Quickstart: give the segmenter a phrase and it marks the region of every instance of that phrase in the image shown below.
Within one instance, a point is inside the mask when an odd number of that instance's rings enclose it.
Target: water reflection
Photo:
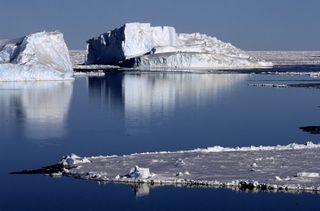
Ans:
[[[65,123],[68,112],[73,90],[73,84],[72,80],[67,82],[14,82],[0,83],[0,116],[14,122],[10,122],[17,128],[18,127],[22,134],[31,139],[45,139],[62,137],[65,133]]]
[[[160,118],[164,119],[173,113],[176,107],[190,105],[198,106],[205,105],[209,100],[213,100],[229,91],[236,83],[245,79],[248,75],[240,74],[202,74],[180,73],[116,73],[106,74],[106,76],[101,78],[95,77],[88,79],[89,91],[91,98],[100,100],[105,102],[109,105],[119,108],[123,111],[127,131],[136,131],[140,127],[148,124],[153,120]]]
[[[110,73],[108,74],[104,77],[89,77],[88,79],[89,95],[91,99],[99,102],[102,104],[106,103],[108,105],[113,109],[119,109],[123,110],[124,101],[123,94],[122,84],[123,78],[123,73],[119,73],[115,72],[116,73]]]

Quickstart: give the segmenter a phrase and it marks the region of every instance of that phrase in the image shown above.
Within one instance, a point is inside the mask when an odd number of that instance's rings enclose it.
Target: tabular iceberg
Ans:
[[[38,32],[18,39],[8,40],[0,40],[0,81],[19,81],[42,80],[62,80],[71,79],[73,75],[73,69],[68,50],[63,38],[63,34],[59,32]]]
[[[184,33],[178,34],[173,27],[166,26],[162,27],[153,27],[148,23],[127,23],[121,27],[100,35],[87,41],[87,53],[86,64],[117,65],[127,67],[132,67],[140,69],[148,69],[152,70],[157,69],[229,69],[263,67],[271,67],[272,63],[259,60],[250,56],[245,52],[235,47],[229,43],[225,43],[214,37],[211,37],[204,34],[196,33],[188,34]]]

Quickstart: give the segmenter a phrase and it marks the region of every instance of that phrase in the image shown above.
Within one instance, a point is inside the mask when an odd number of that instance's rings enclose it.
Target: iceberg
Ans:
[[[257,59],[228,43],[223,42],[214,37],[198,33],[186,34],[188,33],[176,33],[175,28],[167,26],[160,27],[158,26],[154,27],[149,23],[126,23],[121,27],[102,34],[87,41],[87,51],[86,64],[115,65],[125,67],[130,67],[143,70],[172,69],[231,69],[263,67],[271,67],[272,63]]]
[[[67,47],[63,38],[63,34],[59,32],[44,32],[33,33],[21,38],[10,40],[0,40],[0,81],[24,81],[47,80],[63,80],[72,79],[73,73],[73,68]]]

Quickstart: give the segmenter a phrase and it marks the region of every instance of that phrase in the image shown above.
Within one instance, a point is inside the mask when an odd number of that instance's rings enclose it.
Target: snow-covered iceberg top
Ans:
[[[43,31],[43,32],[34,33],[21,38],[10,40],[0,40],[0,81],[19,81],[42,80],[60,80],[71,79],[73,75],[73,69],[67,46],[63,38],[63,34],[59,32],[47,32]]]
[[[273,66],[271,62],[261,61],[250,56],[245,52],[228,43],[223,42],[214,37],[208,36],[204,34],[196,33],[188,34],[184,33],[178,34],[173,27],[166,26],[160,27],[153,27],[148,23],[127,23],[121,27],[102,34],[97,37],[88,40],[86,64],[92,64],[115,65],[138,68],[139,69],[184,69],[188,68],[197,69],[230,69],[241,68],[268,67]]]

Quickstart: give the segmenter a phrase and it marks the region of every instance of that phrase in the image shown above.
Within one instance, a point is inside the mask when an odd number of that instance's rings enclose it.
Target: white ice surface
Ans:
[[[99,181],[129,183],[166,184],[196,185],[205,186],[244,187],[251,186],[252,188],[274,190],[318,191],[320,191],[320,168],[319,164],[320,158],[320,144],[314,144],[309,142],[305,144],[291,144],[284,146],[270,146],[226,148],[218,146],[210,147],[206,149],[198,149],[185,151],[167,152],[150,152],[119,156],[102,156],[81,158],[77,156],[75,161],[69,166],[64,158],[60,163],[65,164],[63,174],[68,176]],[[80,160],[85,162],[75,162]]]
[[[155,69],[183,69],[187,68],[216,69],[252,68],[255,67],[268,67],[272,66],[272,62],[264,62],[251,57],[245,52],[235,47],[229,43],[225,43],[213,37],[198,33],[188,34],[177,34],[174,28],[166,26],[162,27],[153,27],[148,23],[128,23],[121,27],[100,35],[100,36],[88,40],[86,64],[97,64],[118,65],[123,66],[123,62],[128,64],[128,59],[131,66],[138,69],[150,70]]]
[[[248,54],[252,57],[271,62],[275,65],[320,65],[320,51],[247,51]]]
[[[31,34],[21,38],[13,40],[4,40],[0,41],[0,81],[23,81],[46,80],[68,80],[72,79],[73,73],[73,69],[68,50],[63,38],[63,35],[59,32],[40,32],[38,33]]]
[[[171,52],[169,53],[163,53],[147,55],[139,57],[135,62],[135,66],[137,69],[144,70],[181,70],[190,69],[194,70],[205,69],[220,69],[218,70],[227,69],[245,69],[266,67],[270,67],[272,65],[270,63],[256,60],[252,60],[251,58],[239,57],[227,54],[214,53],[206,52],[208,53],[188,52]]]

